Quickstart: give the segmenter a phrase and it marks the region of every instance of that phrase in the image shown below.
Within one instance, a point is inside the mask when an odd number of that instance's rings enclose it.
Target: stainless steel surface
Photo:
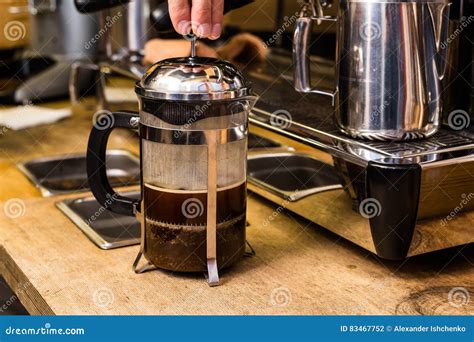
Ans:
[[[218,213],[217,210],[218,170],[218,159],[219,131],[213,130],[208,133],[207,146],[207,195],[206,240],[207,277],[209,286],[215,286],[219,285],[219,275],[217,261],[217,227],[218,223],[217,218]],[[247,138],[247,131],[244,137]]]
[[[250,150],[269,149],[273,149],[282,147],[282,144],[279,143],[273,140],[251,133],[249,133],[248,136],[248,149]]]
[[[297,153],[266,153],[248,156],[248,178],[249,182],[269,191],[288,201],[297,201],[307,196],[321,192],[333,190],[342,188],[341,181],[338,177],[337,171],[330,165],[324,163],[308,155]]]
[[[165,60],[157,63],[150,67],[136,87],[137,94],[149,98],[167,100],[205,100],[221,100],[239,98],[251,95],[250,85],[245,80],[242,74],[231,64],[217,59],[209,58],[174,58]]]
[[[71,72],[71,65],[76,61],[90,61],[98,55],[99,47],[93,43],[94,37],[99,31],[99,17],[95,15],[84,16],[77,11],[72,1],[40,0],[42,1],[30,0],[29,5],[31,29],[27,30],[31,33],[31,48],[26,52],[26,56],[54,60],[54,64],[43,71],[23,81],[15,90],[13,97],[15,103],[21,103],[36,102],[40,100],[55,99],[67,96]],[[76,89],[84,90],[90,87],[92,83],[91,75],[84,73],[75,83]]]
[[[343,189],[338,189],[314,194],[293,202],[284,199],[270,191],[249,181],[247,189],[275,203],[276,207],[295,213],[353,243],[371,252],[376,253],[371,231],[369,220],[361,216],[358,211],[353,210],[352,202]],[[474,242],[474,238],[472,222],[472,216],[466,217],[466,213],[459,213],[459,221],[453,221],[441,227],[439,218],[426,219],[418,220],[415,228],[414,237],[407,257],[419,255]]]
[[[307,17],[300,17],[296,23],[294,37],[294,46],[293,50],[295,62],[294,73],[294,79],[295,89],[300,92],[307,93],[311,93],[328,96],[331,98],[333,106],[335,104],[336,96],[338,91],[336,84],[334,90],[322,89],[321,87],[317,88],[313,88],[311,85],[310,68],[309,60],[307,57],[309,46],[311,42],[312,23],[314,19]],[[336,18],[321,18],[320,21],[338,22]]]
[[[146,71],[146,67],[141,64],[141,62],[134,62],[119,60],[113,61],[100,62],[99,67],[102,75],[108,74],[111,72],[115,73],[119,75],[124,76],[137,81],[141,79]]]
[[[455,131],[443,127],[430,138],[417,141],[383,142],[354,139],[340,132],[334,121],[330,98],[321,96],[296,92],[285,74],[281,75],[281,70],[291,70],[291,57],[280,54],[276,57],[270,54],[271,65],[262,67],[258,74],[249,73],[253,89],[258,94],[262,94],[250,116],[251,130],[274,141],[294,146],[297,152],[307,152],[306,148],[299,150],[302,143],[315,149],[309,153],[322,162],[333,164],[336,171],[343,180],[344,188],[316,193],[292,202],[271,188],[249,180],[247,189],[273,202],[276,206],[297,214],[372,252],[377,253],[372,232],[376,228],[386,229],[383,225],[373,226],[368,218],[361,215],[360,206],[363,200],[374,196],[367,184],[374,185],[369,176],[369,164],[385,165],[388,169],[405,164],[418,164],[420,168],[420,177],[413,189],[413,195],[419,192],[416,217],[410,224],[413,234],[407,257],[431,252],[474,242],[474,202],[472,198],[474,191],[474,134],[468,130]],[[326,68],[322,71],[320,62],[311,64],[312,81],[330,88],[332,78],[326,79]],[[404,203],[396,203],[392,208],[390,201],[383,204],[386,209],[388,204],[393,210],[388,219],[402,207]],[[445,219],[453,213],[457,213],[454,220]],[[414,200],[410,193],[406,200]],[[270,224],[270,218],[262,224]]]
[[[53,56],[59,59],[73,60],[78,59],[87,59],[95,57],[98,50],[98,45],[91,42],[95,41],[94,36],[100,31],[99,22],[99,16],[95,14],[83,15],[77,11],[73,1],[60,1],[60,2],[48,0],[49,1],[30,1],[31,19],[31,38],[33,51],[37,51],[44,56]]]
[[[112,105],[117,104],[117,100],[107,96],[107,92],[111,89],[117,89],[109,84],[110,80],[117,76],[126,78],[137,81],[142,77],[146,69],[141,63],[137,63],[126,60],[120,60],[114,61],[110,61],[91,63],[80,61],[74,63],[71,68],[71,75],[69,81],[69,95],[73,106],[82,106],[89,110],[112,110]],[[90,90],[95,86],[95,104],[84,105],[81,100],[80,90]],[[135,110],[137,99],[132,90],[133,98],[130,98],[126,93],[120,103],[120,110],[125,109],[126,104],[131,103],[134,105],[131,109]],[[84,87],[84,75],[95,73],[97,75],[94,79],[94,84],[87,88]]]
[[[394,163],[398,160],[402,161],[411,158],[412,161],[422,164],[432,164],[445,163],[447,159],[454,165],[457,159],[473,158],[474,146],[474,135],[469,135],[450,130],[443,129],[430,138],[420,141],[393,142],[387,143],[353,139],[343,135],[331,125],[327,125],[317,128],[307,123],[300,123],[312,115],[301,113],[301,122],[299,112],[292,112],[293,120],[290,127],[285,129],[271,124],[272,113],[258,108],[259,104],[255,107],[250,118],[251,123],[299,141],[331,154],[336,157],[364,166],[370,161],[382,160],[386,158],[392,158]]]
[[[31,8],[30,11],[33,14],[35,14],[43,12],[52,12],[56,11],[57,5],[57,0],[29,0],[29,4]]]
[[[141,197],[139,204],[139,208],[135,207],[135,219],[139,222],[140,226],[140,248],[132,266],[134,272],[138,274],[153,270],[157,268],[146,258],[145,251],[145,238],[146,234],[145,227],[145,217],[144,212],[145,214],[144,201]],[[144,263],[140,265],[142,258],[144,259]]]
[[[196,56],[196,49],[197,37],[193,34],[190,35],[191,41],[191,58],[195,58]]]
[[[421,189],[417,220],[413,239],[407,256],[417,255],[474,242],[474,238],[472,221],[474,205],[472,201],[464,207],[464,211],[457,214],[457,218],[444,225],[440,225],[443,213],[449,214],[453,209],[458,207],[466,194],[474,193],[474,186],[471,178],[474,173],[474,156],[472,147],[470,153],[459,159],[455,154],[450,154],[451,158],[441,162],[426,163],[422,166]],[[266,181],[262,183],[249,176],[248,189],[257,194],[272,201],[277,206],[298,214],[307,219],[372,252],[376,253],[371,231],[370,220],[360,215],[358,198],[365,198],[365,167],[355,163],[346,161],[344,165],[348,168],[344,184],[349,185],[345,190],[342,186],[335,189],[315,193],[302,197],[295,201],[288,200],[291,192],[278,191]],[[335,153],[329,146],[313,145],[320,161],[336,160]],[[282,134],[269,125],[267,129],[270,137],[278,143],[280,135],[286,140],[292,136]],[[339,167],[334,170],[344,179],[343,170]],[[253,167],[249,159],[249,173]],[[295,135],[294,140],[300,142],[302,141]],[[356,191],[351,195],[350,190]],[[301,153],[296,150],[296,154]]]
[[[81,79],[83,79],[84,74],[88,74],[99,71],[99,67],[93,63],[89,63],[81,61],[76,61],[71,66],[71,72],[69,78],[68,86],[69,94],[72,106],[79,105],[81,104],[81,96],[80,91],[84,88],[83,84],[81,87]],[[97,103],[103,103],[102,92],[97,91]]]
[[[334,18],[307,16],[307,11],[303,11],[303,16],[297,20],[294,40],[295,76],[295,86],[297,90],[332,96],[335,107],[335,118],[339,129],[351,136],[373,140],[407,140],[431,136],[438,130],[442,108],[442,80],[446,71],[446,58],[447,50],[440,47],[447,40],[449,19],[449,2],[445,0],[422,1],[354,0],[341,0],[338,17]],[[338,48],[336,65],[337,71],[337,86],[334,92],[323,89],[313,89],[310,84],[308,60],[306,56],[310,42],[312,21],[335,20],[339,24],[337,43]]]
[[[68,85],[70,81],[70,76],[72,69],[71,65],[72,61],[68,60],[59,60],[54,62],[42,71],[24,80],[14,91],[12,96],[15,103],[27,104],[28,103],[60,98],[68,95]],[[91,73],[83,72],[82,77],[78,79],[75,85],[76,89],[81,90],[85,90],[91,87],[92,81]],[[35,58],[45,59],[48,57],[46,56],[39,56]]]
[[[184,131],[181,129],[161,128],[149,126],[142,123],[140,126],[140,135],[142,139],[160,143],[180,145],[208,145],[211,140],[210,135],[216,132],[220,133],[217,139],[217,144],[225,144],[247,138],[248,129],[246,124],[224,129],[218,129],[211,131]]]
[[[110,50],[108,57],[113,60],[127,60],[133,62],[138,62],[142,59],[146,42],[152,38],[156,38],[156,33],[151,23],[150,18],[151,12],[162,0],[130,0],[128,4],[107,10],[102,12],[102,19],[105,23],[108,18],[115,18],[114,23],[107,34],[103,38],[110,41]]]
[[[99,19],[102,34],[94,39],[95,44],[101,53],[99,57],[93,60],[77,64],[69,82],[69,92],[73,105],[79,105],[80,103],[77,93],[78,84],[81,80],[79,71],[98,68],[99,72],[99,81],[95,84],[97,88],[97,98],[96,109],[110,109],[111,104],[105,93],[106,79],[112,72],[137,81],[141,79],[146,70],[143,64],[144,47],[147,41],[156,36],[150,21],[150,13],[159,0],[132,0],[126,5],[104,10],[99,13]]]
[[[207,267],[208,271],[206,275],[206,276],[209,286],[213,287],[219,285],[219,276],[218,271],[217,260],[215,259],[208,259],[207,262]]]
[[[70,199],[56,203],[57,208],[63,212],[88,238],[100,248],[105,250],[110,249],[127,246],[136,245],[140,243],[140,223],[136,218],[128,216],[116,214],[108,210],[102,206],[92,197],[86,197],[88,198]],[[140,196],[140,191],[131,192],[125,193],[126,196],[138,199]]]
[[[61,194],[73,193],[87,191],[89,187],[87,178],[86,167],[86,159],[85,155],[71,154],[73,155],[67,155],[36,159],[20,163],[17,166],[34,185],[40,190],[41,194],[45,197]],[[120,150],[111,150],[107,152],[107,162],[109,178],[113,186],[123,186],[139,184],[140,166],[139,159],[128,151]]]
[[[126,15],[127,29],[125,30],[127,37],[128,46],[127,47],[129,51],[134,52],[143,53],[144,47],[148,36],[148,32],[151,28],[150,23],[150,14],[151,12],[150,3],[154,1],[140,0],[131,0],[126,6]]]

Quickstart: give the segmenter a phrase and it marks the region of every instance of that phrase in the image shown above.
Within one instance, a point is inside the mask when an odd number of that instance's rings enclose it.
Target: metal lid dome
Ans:
[[[219,100],[234,99],[251,95],[251,90],[250,85],[245,79],[243,75],[231,64],[227,62],[213,58],[191,57],[185,57],[181,58],[172,58],[161,61],[151,66],[136,85],[135,90],[137,94],[143,97],[154,99],[183,101],[206,100]]]

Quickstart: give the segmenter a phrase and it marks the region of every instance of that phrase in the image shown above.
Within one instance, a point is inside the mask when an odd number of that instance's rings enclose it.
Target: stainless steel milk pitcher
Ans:
[[[294,37],[295,87],[297,91],[331,96],[335,107],[335,122],[341,131],[355,138],[396,141],[428,137],[436,133],[439,127],[442,108],[442,80],[446,71],[447,42],[450,4],[448,0],[340,0],[337,17],[324,17],[320,0],[311,0],[304,5],[300,18],[297,21]],[[337,23],[336,83],[335,90],[316,89],[311,86],[308,50],[311,40],[313,22],[331,21]]]

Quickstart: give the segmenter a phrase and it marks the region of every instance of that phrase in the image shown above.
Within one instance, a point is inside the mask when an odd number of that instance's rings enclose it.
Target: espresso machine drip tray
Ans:
[[[473,144],[474,140],[454,133],[446,130],[442,130],[427,140],[415,141],[410,141],[402,143],[392,143],[370,142],[366,143],[369,149],[373,149],[381,153],[385,153],[395,157],[411,157],[424,154],[428,154],[443,151],[452,151],[458,148],[463,149]]]
[[[332,155],[363,164],[375,159],[393,158],[393,163],[397,163],[404,159],[410,158],[412,162],[431,163],[440,159],[450,159],[471,154],[474,148],[474,134],[465,130],[455,131],[448,128],[443,128],[436,134],[428,139],[403,142],[384,142],[363,140],[350,138],[339,131],[334,124],[333,111],[330,100],[316,95],[299,93],[294,90],[292,76],[276,70],[292,70],[290,66],[291,60],[284,56],[269,55],[269,65],[263,72],[255,73],[250,71],[249,75],[256,93],[262,94],[251,115],[251,123],[294,139],[319,149],[325,150]],[[314,81],[329,89],[332,85],[334,77],[329,62],[328,66],[314,71],[312,77]]]

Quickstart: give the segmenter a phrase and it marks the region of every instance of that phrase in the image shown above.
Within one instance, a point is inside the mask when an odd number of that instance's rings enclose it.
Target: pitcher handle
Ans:
[[[89,108],[90,106],[83,105],[81,101],[81,90],[80,81],[83,76],[84,78],[83,72],[86,76],[90,76],[89,74],[93,72],[96,73],[93,75],[100,74],[99,67],[95,64],[81,61],[77,61],[72,64],[68,87],[69,89],[69,93],[72,106],[82,106],[85,108]],[[101,104],[105,101],[102,100],[103,96],[103,91],[99,85],[95,86],[97,86],[96,94],[99,100],[98,103]],[[97,78],[101,76],[94,76],[94,84],[101,80]]]
[[[116,213],[131,216],[135,216],[140,209],[138,200],[122,196],[116,193],[111,186],[108,180],[106,172],[106,150],[108,139],[114,128],[122,128],[137,129],[139,122],[139,114],[134,112],[111,112],[105,111],[102,115],[98,117],[93,127],[88,141],[87,158],[87,174],[91,190],[99,204]]]
[[[334,90],[330,90],[313,87],[311,85],[311,81],[309,59],[307,56],[309,50],[308,47],[311,41],[312,30],[313,24],[313,20],[321,21],[336,22],[337,26],[336,36],[339,36],[339,22],[338,17],[299,17],[296,21],[293,43],[293,57],[295,66],[294,79],[294,86],[296,91],[304,93],[312,93],[331,97],[333,107],[335,104],[335,99],[338,92],[337,85]],[[338,41],[338,37],[336,37],[336,41]]]

